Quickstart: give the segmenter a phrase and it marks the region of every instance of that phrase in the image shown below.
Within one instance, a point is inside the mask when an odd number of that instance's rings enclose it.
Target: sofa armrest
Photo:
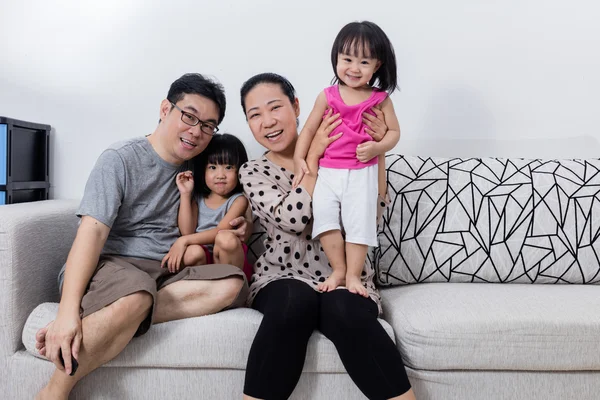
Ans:
[[[60,269],[64,263],[74,239],[79,220],[76,216],[78,201],[66,200],[50,200],[35,202],[0,206],[0,311],[0,356],[9,356],[22,347],[21,338],[22,329],[29,314],[39,304],[45,302],[55,302],[59,300],[57,277]]]

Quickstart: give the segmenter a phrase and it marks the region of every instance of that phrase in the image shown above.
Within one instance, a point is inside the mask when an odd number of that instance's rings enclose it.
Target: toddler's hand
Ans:
[[[194,188],[194,182],[193,175],[191,171],[187,171],[177,174],[176,183],[181,196],[182,195],[191,194]]]
[[[305,159],[298,159],[294,158],[294,178],[293,182],[292,187],[295,188],[300,184],[305,174],[309,174],[311,172],[310,171],[306,162]]]
[[[161,268],[167,268],[171,273],[175,273],[179,272],[182,266],[184,254],[187,248],[187,244],[184,238],[180,236],[171,247],[168,253],[163,258],[161,262]]]
[[[375,157],[379,155],[377,145],[375,141],[369,141],[361,144],[357,146],[356,154],[357,158],[360,162],[365,163],[369,161]]]

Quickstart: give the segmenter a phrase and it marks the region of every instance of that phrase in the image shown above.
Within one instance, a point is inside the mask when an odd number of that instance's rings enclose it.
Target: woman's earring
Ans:
[[[296,122],[298,128],[299,126],[299,118],[296,118]]]

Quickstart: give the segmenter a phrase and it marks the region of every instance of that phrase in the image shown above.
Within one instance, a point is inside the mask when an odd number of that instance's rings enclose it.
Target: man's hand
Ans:
[[[169,251],[162,260],[161,265],[164,269],[164,267],[168,268],[169,272],[174,273],[179,272],[182,266],[184,253],[188,246],[185,237],[179,237],[171,247]]]
[[[38,350],[39,354],[46,357],[54,363],[57,369],[63,371],[69,376],[73,369],[71,356],[78,360],[79,356],[79,352],[82,340],[82,328],[81,319],[78,313],[70,315],[63,313],[59,310],[56,320],[49,325],[45,336],[45,340]],[[61,353],[64,360],[64,367],[59,356]]]
[[[194,182],[193,173],[190,171],[184,171],[186,172],[181,172],[177,174],[176,179],[176,183],[178,188],[181,195],[191,194],[194,188]]]

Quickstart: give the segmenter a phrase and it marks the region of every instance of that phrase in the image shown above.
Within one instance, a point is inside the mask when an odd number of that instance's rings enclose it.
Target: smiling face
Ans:
[[[336,72],[337,76],[346,86],[357,89],[367,87],[381,63],[376,59],[365,56],[362,54],[355,55],[339,53],[336,68]]]
[[[201,153],[209,143],[213,137],[201,131],[201,124],[194,126],[187,125],[182,118],[186,118],[185,113],[191,114],[200,120],[216,126],[219,115],[219,110],[217,104],[208,98],[194,94],[187,94],[175,105],[180,109],[174,108],[168,100],[162,100],[160,112],[161,124],[164,124],[161,137],[159,154],[168,162],[175,164],[179,164],[191,159]]]
[[[297,126],[297,118],[300,112],[298,100],[296,98],[292,104],[289,99],[283,92],[280,85],[271,83],[262,83],[257,85],[249,91],[245,98],[246,117],[250,128],[257,142],[269,150],[275,153],[286,153],[293,152],[298,135]]]

